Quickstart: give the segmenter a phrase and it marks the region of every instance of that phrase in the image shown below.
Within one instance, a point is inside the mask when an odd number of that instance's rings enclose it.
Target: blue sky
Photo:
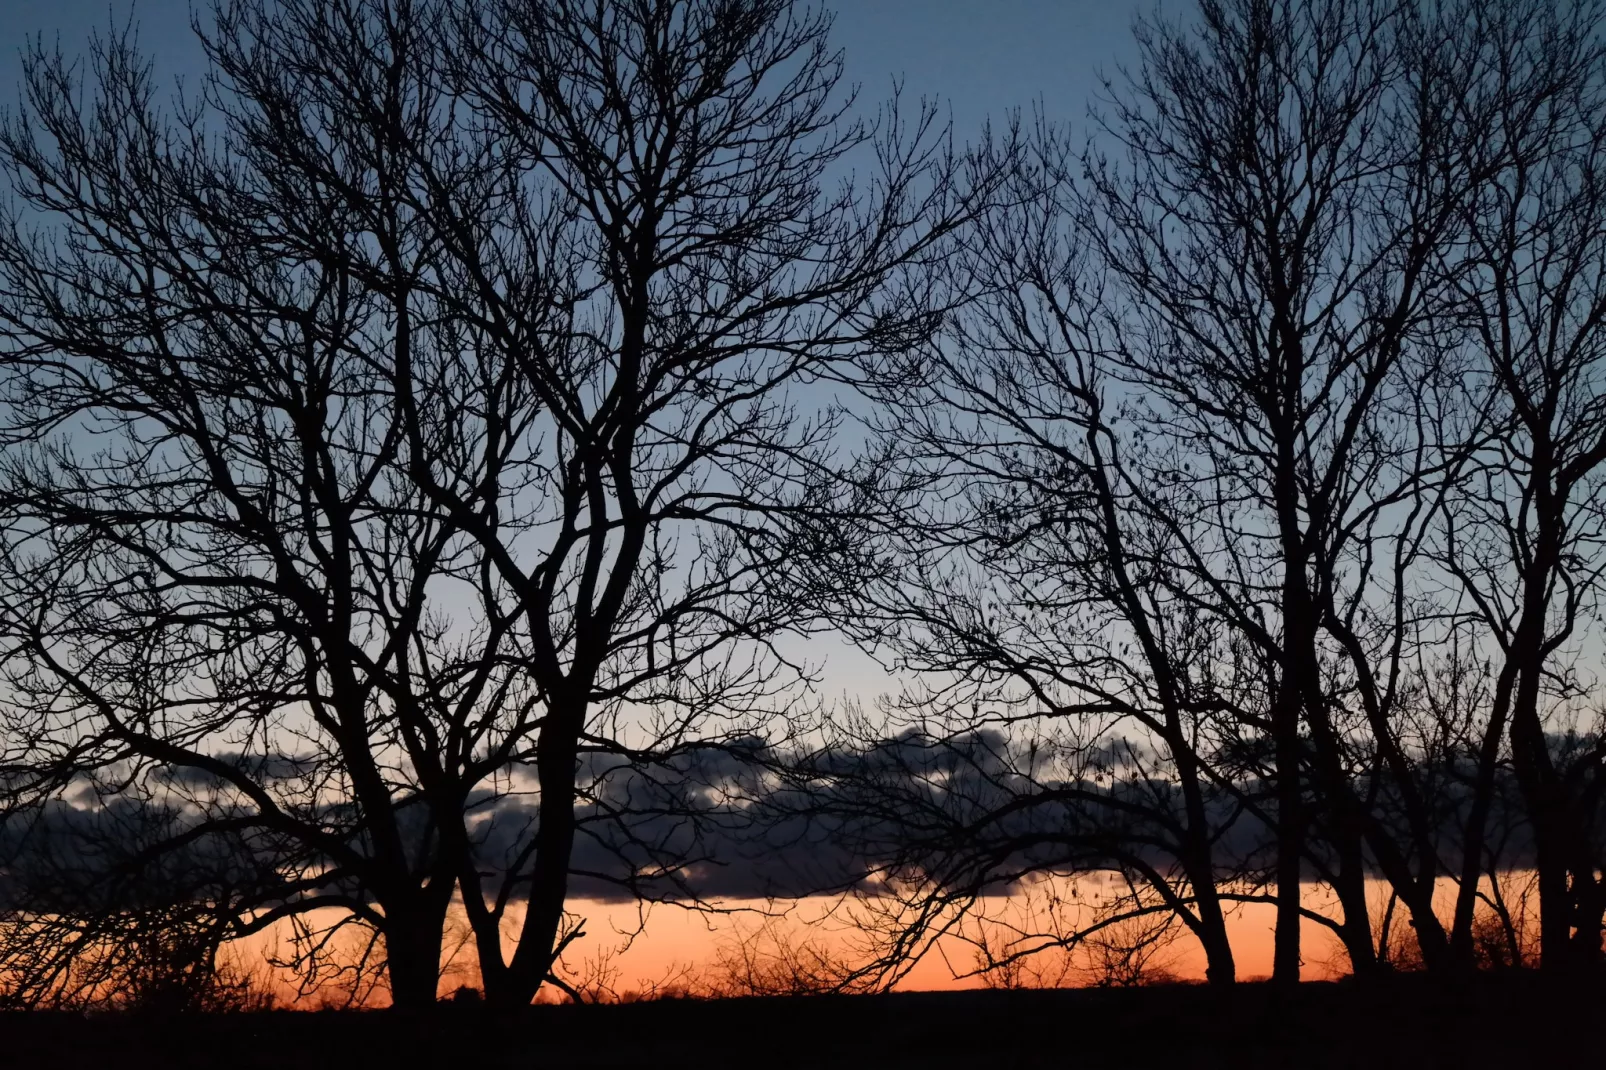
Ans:
[[[940,99],[951,107],[960,138],[968,137],[985,119],[1042,99],[1050,116],[1080,124],[1090,94],[1097,89],[1096,71],[1128,60],[1134,53],[1129,29],[1135,13],[1182,8],[1182,0],[835,0],[837,41],[846,52],[850,78],[862,85],[865,104],[872,105],[886,96],[894,78],[903,78],[907,95]],[[5,44],[0,47],[0,103],[14,103],[19,79],[17,53],[25,38],[41,32],[47,41],[58,38],[68,55],[81,51],[90,33],[135,15],[142,46],[167,73],[195,75],[200,70],[189,26],[190,4],[183,0],[5,0]]]
[[[869,100],[884,94],[893,76],[904,78],[907,92],[942,98],[951,104],[959,131],[974,130],[988,114],[995,117],[1013,107],[1025,107],[1041,96],[1051,117],[1081,121],[1089,97],[1097,88],[1096,72],[1130,60],[1134,53],[1130,30],[1134,14],[1153,11],[1154,0],[849,0],[835,4],[837,39],[845,50],[851,78],[861,83]]]

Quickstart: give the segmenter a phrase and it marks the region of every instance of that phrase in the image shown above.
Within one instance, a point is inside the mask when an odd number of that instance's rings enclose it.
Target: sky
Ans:
[[[895,78],[902,79],[906,94],[939,99],[949,104],[960,136],[1016,107],[1027,108],[1039,97],[1052,117],[1080,122],[1101,68],[1110,71],[1133,56],[1130,26],[1134,15],[1179,8],[1180,0],[836,0],[836,37],[845,54],[850,79],[861,85],[867,104],[885,97]],[[6,43],[0,56],[0,101],[10,104],[16,97],[19,75],[17,53],[24,39],[41,33],[47,44],[58,39],[68,55],[80,51],[91,33],[134,16],[142,45],[168,73],[194,76],[201,70],[189,26],[191,5],[185,0],[5,0]]]
[[[1012,110],[1028,111],[1039,104],[1048,118],[1084,130],[1088,105],[1100,91],[1100,72],[1113,75],[1136,58],[1131,29],[1134,17],[1157,13],[1173,17],[1185,8],[1184,0],[833,0],[835,41],[844,52],[848,81],[859,86],[861,104],[871,112],[901,83],[905,101],[932,100],[948,111],[959,143],[973,140],[986,121],[1003,122]],[[0,0],[9,30],[0,46],[0,108],[14,108],[21,90],[20,49],[37,34],[49,48],[56,41],[67,56],[82,54],[92,34],[134,21],[141,49],[154,58],[160,75],[195,85],[205,69],[190,26],[192,10],[205,11],[208,0]],[[889,680],[873,661],[833,638],[816,638],[788,651],[822,670],[822,691],[831,698],[849,695],[870,699],[889,689]]]
[[[959,143],[973,140],[988,120],[1003,122],[1012,110],[1027,111],[1040,104],[1047,118],[1084,130],[1088,105],[1100,91],[1100,72],[1113,75],[1136,58],[1131,26],[1138,15],[1174,16],[1186,8],[1186,0],[829,0],[835,15],[833,37],[844,53],[848,81],[859,86],[861,106],[872,112],[901,83],[905,101],[931,100],[948,111]],[[37,35],[48,48],[56,43],[68,57],[83,54],[92,35],[134,22],[141,50],[154,59],[159,76],[196,86],[205,70],[191,27],[192,10],[204,13],[210,0],[0,0],[7,31],[0,43],[0,109],[13,110],[21,93],[21,49]],[[788,650],[823,670],[823,689],[828,696],[854,695],[869,699],[889,688],[885,675],[871,660],[832,638],[815,638],[802,650]]]
[[[931,100],[948,111],[959,143],[971,142],[987,121],[1003,122],[1012,110],[1029,111],[1039,103],[1048,118],[1084,131],[1088,105],[1100,91],[1100,73],[1115,75],[1136,56],[1131,27],[1138,15],[1174,16],[1188,8],[1188,0],[826,0],[834,15],[834,39],[844,52],[848,81],[859,86],[861,105],[871,113],[900,83],[905,101]],[[191,28],[192,11],[206,12],[211,0],[0,0],[7,32],[0,42],[0,110],[13,110],[21,92],[20,50],[37,35],[49,49],[56,42],[68,57],[83,54],[92,35],[134,22],[141,50],[155,60],[159,76],[196,86],[205,68]],[[888,689],[887,677],[871,660],[835,640],[815,638],[795,653],[823,671],[825,694],[872,697]]]

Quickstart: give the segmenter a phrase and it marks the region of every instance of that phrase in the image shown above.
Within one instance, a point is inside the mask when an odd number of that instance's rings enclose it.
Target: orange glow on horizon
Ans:
[[[717,914],[661,904],[640,910],[635,904],[579,901],[571,909],[584,920],[585,934],[565,957],[566,976],[576,983],[601,980],[618,997],[657,990],[696,990],[696,981],[707,980],[722,952],[731,948],[737,935],[754,933],[764,920],[765,902],[723,902]],[[241,942],[233,950],[233,961],[274,993],[282,1007],[313,1010],[346,1003],[344,991],[327,989],[298,997],[290,971],[267,966],[268,953],[287,938],[280,929]],[[986,987],[983,979],[975,974],[976,948],[959,938],[943,938],[894,988],[900,991],[933,991]],[[1239,980],[1268,978],[1273,967],[1273,909],[1270,903],[1233,906],[1227,921]],[[772,923],[787,938],[807,941],[846,961],[852,958],[854,931],[839,918],[826,917],[830,902],[803,900]],[[1349,972],[1342,950],[1329,928],[1307,918],[1302,926],[1303,980],[1328,980]],[[460,987],[478,988],[479,979],[472,944],[459,917],[448,922],[439,995],[447,998]],[[1175,939],[1155,962],[1179,982],[1202,982],[1205,976],[1205,956],[1195,937],[1180,928]],[[362,1004],[373,1008],[389,1003],[382,984]],[[566,998],[549,984],[537,999],[547,1001]]]

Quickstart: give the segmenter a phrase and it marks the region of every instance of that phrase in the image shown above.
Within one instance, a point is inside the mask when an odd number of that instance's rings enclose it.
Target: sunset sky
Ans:
[[[861,107],[872,111],[900,80],[905,100],[933,100],[950,109],[957,140],[973,138],[987,120],[1000,121],[1013,109],[1028,111],[1039,102],[1049,118],[1082,126],[1088,102],[1098,96],[1098,72],[1113,73],[1135,55],[1130,26],[1136,14],[1176,6],[1171,0],[1029,0],[858,0],[828,5],[836,9],[835,40],[844,51],[849,79],[859,84]],[[7,6],[9,42],[37,33],[69,55],[81,52],[92,34],[134,17],[142,50],[156,59],[160,73],[196,85],[204,68],[189,25],[191,6],[180,0],[13,0]],[[630,987],[660,978],[672,968],[708,959],[727,921],[660,906],[652,915],[647,932],[619,962],[621,986]],[[809,660],[823,663],[822,686],[827,695],[871,699],[889,685],[870,660],[831,639],[810,645]],[[591,939],[575,958],[620,943],[636,917],[633,906],[576,903],[576,912],[590,917]],[[1270,971],[1269,918],[1251,909],[1235,928],[1244,947],[1244,976]],[[9,108],[19,91],[18,47],[0,50],[0,102]],[[947,987],[955,984],[939,955],[922,964],[908,984],[915,987]],[[1203,972],[1191,940],[1177,942],[1178,972],[1191,975]],[[955,950],[955,968],[969,967],[968,951]]]
[[[1142,13],[1176,16],[1182,0],[833,0],[836,44],[844,50],[849,80],[859,86],[860,110],[869,115],[899,85],[905,101],[932,101],[951,116],[956,140],[963,143],[1017,111],[1040,110],[1047,119],[1069,125],[1075,138],[1088,131],[1087,111],[1099,103],[1101,74],[1116,78],[1136,57],[1131,24]],[[11,109],[20,90],[19,46],[25,36],[54,42],[69,56],[82,54],[92,34],[134,22],[142,51],[154,58],[161,77],[195,87],[205,70],[189,23],[192,7],[183,0],[7,0],[8,47],[0,53],[0,108]],[[713,960],[743,925],[754,926],[756,914],[702,914],[667,906],[654,907],[642,933],[633,936],[638,914],[634,904],[576,901],[571,911],[586,918],[588,938],[566,956],[572,966],[620,950],[613,984],[621,991],[643,987]],[[818,666],[823,701],[869,701],[897,686],[870,658],[835,639],[810,640],[806,658]],[[1272,909],[1266,903],[1236,908],[1229,925],[1240,979],[1268,976],[1272,967]],[[974,978],[955,978],[974,967],[973,950],[950,942],[922,961],[903,987],[940,988],[980,983]],[[845,940],[842,919],[824,919],[822,903],[806,901],[780,927],[833,947]],[[1343,953],[1327,929],[1307,920],[1304,935],[1304,977],[1332,976]],[[1179,938],[1162,965],[1182,978],[1202,978],[1205,964],[1199,945],[1179,928]],[[1381,917],[1388,887],[1376,885],[1376,917]],[[1320,893],[1313,893],[1309,905],[1321,910]]]

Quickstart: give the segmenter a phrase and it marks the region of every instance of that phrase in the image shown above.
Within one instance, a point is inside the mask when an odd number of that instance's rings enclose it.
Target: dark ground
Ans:
[[[1531,976],[1487,978],[1453,989],[1408,976],[1377,985],[1308,984],[1285,996],[1264,985],[1244,985],[1229,994],[1188,986],[1125,990],[917,993],[882,996],[663,1002],[617,1006],[536,1006],[514,1017],[495,1017],[474,1006],[444,1006],[434,1015],[405,1015],[388,1011],[299,1013],[153,1018],[130,1015],[13,1014],[0,1017],[0,1066],[53,1068],[155,1066],[246,1070],[257,1068],[520,1067],[752,1068],[756,1070],[826,1067],[1169,1067],[1478,1067],[1599,1066],[1606,1060],[1606,983],[1553,985]]]

